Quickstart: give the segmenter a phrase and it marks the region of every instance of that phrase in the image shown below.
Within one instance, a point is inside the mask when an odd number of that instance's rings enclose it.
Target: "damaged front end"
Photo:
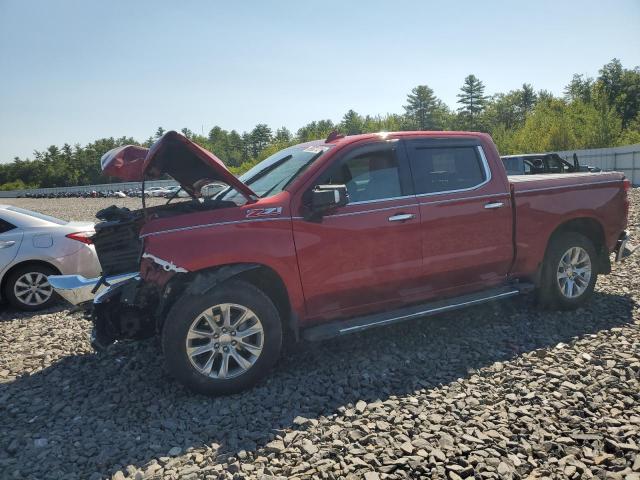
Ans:
[[[140,264],[140,273],[133,276],[127,280],[109,287],[101,292],[94,298],[91,314],[94,326],[91,339],[92,345],[96,350],[103,350],[115,341],[124,339],[141,340],[152,336],[159,332],[171,291],[167,285],[174,275],[187,273],[186,269],[176,267],[171,263],[149,254],[143,254]]]
[[[186,270],[147,253],[140,262],[141,272],[133,272],[88,279],[78,275],[56,275],[48,277],[50,284],[63,298],[80,308],[85,309],[94,326],[91,336],[92,347],[100,352],[116,341],[126,339],[139,340],[151,337],[158,332],[172,291],[167,285],[176,273],[187,273]]]
[[[116,148],[106,153],[101,160],[102,169],[105,174],[129,181],[142,181],[161,178],[165,175],[173,177],[190,196],[191,200],[155,206],[133,210],[113,206],[98,212],[96,216],[101,222],[95,225],[95,235],[91,238],[102,268],[102,278],[89,279],[76,275],[56,275],[48,277],[50,284],[64,298],[74,305],[85,307],[94,324],[92,343],[97,350],[103,349],[118,339],[144,339],[157,333],[175,292],[181,288],[173,288],[170,281],[176,276],[183,280],[189,272],[169,259],[163,258],[145,250],[141,230],[152,221],[168,223],[168,219],[172,217],[237,206],[234,202],[203,200],[200,188],[215,182],[227,185],[239,192],[250,202],[257,198],[253,191],[233,175],[216,156],[176,132],[167,132],[149,149],[131,145]]]

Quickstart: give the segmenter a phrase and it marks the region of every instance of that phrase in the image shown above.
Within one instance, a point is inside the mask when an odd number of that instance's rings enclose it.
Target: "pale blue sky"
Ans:
[[[365,2],[325,1],[222,2],[199,0],[170,1],[0,0],[0,161],[27,156],[52,144],[86,143],[100,137],[129,135],[144,141],[159,125],[171,130],[185,127],[206,133],[216,123],[226,129],[249,130],[258,122],[294,130],[311,120],[327,118],[337,121],[350,107],[363,114],[401,113],[407,92],[417,84],[427,84],[448,104],[455,108],[456,94],[466,74],[473,73],[485,83],[488,94],[518,88],[524,81],[560,95],[574,72],[595,76],[602,65],[617,56],[626,68],[640,64],[640,0],[579,1],[369,1]]]

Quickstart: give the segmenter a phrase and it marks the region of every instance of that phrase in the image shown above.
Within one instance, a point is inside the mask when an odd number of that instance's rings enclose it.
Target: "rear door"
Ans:
[[[340,317],[347,317],[406,303],[420,295],[422,270],[422,245],[419,207],[413,194],[408,161],[398,141],[378,141],[353,149],[337,159],[315,180],[314,184],[346,184],[350,198],[349,204],[325,215],[318,223],[299,217],[293,217],[293,230],[308,317],[318,320]]]
[[[477,290],[504,282],[512,260],[512,211],[508,186],[505,175],[493,176],[479,139],[457,139],[419,139],[406,142],[421,219],[421,233],[424,264],[425,285],[435,294],[450,291],[454,294]]]

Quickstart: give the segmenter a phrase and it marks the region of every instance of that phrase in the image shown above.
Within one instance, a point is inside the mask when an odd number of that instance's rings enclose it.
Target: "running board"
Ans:
[[[358,317],[343,321],[338,321],[309,328],[302,331],[302,338],[309,341],[316,341],[357,332],[372,328],[401,322],[419,317],[423,317],[446,312],[488,302],[507,298],[531,291],[531,284],[518,284],[518,285],[495,288],[461,296],[403,308],[385,312]]]

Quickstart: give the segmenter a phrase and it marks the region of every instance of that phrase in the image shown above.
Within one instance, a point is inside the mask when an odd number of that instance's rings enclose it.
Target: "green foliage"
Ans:
[[[484,95],[485,86],[475,75],[471,74],[465,78],[463,86],[461,88],[461,93],[457,95],[458,101],[461,105],[458,110],[461,122],[461,128],[473,130],[478,129],[480,125],[479,119],[485,108],[489,97]]]
[[[32,188],[36,188],[32,185],[29,185],[25,184],[22,180],[18,179],[17,180],[0,185],[0,190],[6,191],[17,190],[27,189]]]
[[[234,174],[240,174],[268,156],[289,145],[326,138],[334,129],[346,134],[370,133],[383,131],[457,129],[486,131],[491,134],[499,149],[503,154],[604,147],[640,143],[640,68],[625,69],[616,58],[600,69],[597,79],[575,74],[559,99],[546,90],[535,91],[527,82],[519,89],[486,97],[483,82],[473,75],[467,76],[458,96],[460,107],[453,113],[427,85],[415,86],[407,96],[403,114],[363,115],[350,108],[337,124],[328,119],[311,122],[299,128],[294,135],[285,126],[273,131],[265,124],[259,124],[249,132],[228,131],[218,126],[211,128],[206,136],[197,134],[186,128],[181,129],[182,134],[219,156]],[[99,139],[84,146],[76,145],[51,146],[45,151],[35,151],[32,159],[14,158],[11,162],[0,164],[0,190],[105,183],[118,180],[102,175],[99,158],[107,151],[118,146],[138,143],[131,137]],[[159,126],[154,134],[141,144],[150,147],[166,130]]]
[[[591,96],[593,88],[593,79],[584,75],[574,74],[574,75],[570,83],[566,86],[564,91],[565,97],[568,101],[581,101],[587,103],[591,102]]]
[[[353,135],[357,134],[364,133],[364,119],[357,113],[353,110],[351,108],[344,116],[340,125],[340,130],[348,135]]]
[[[426,85],[419,85],[413,89],[407,97],[407,103],[404,108],[406,114],[407,126],[415,130],[438,130],[443,129],[448,122],[449,111],[445,104],[439,99],[435,95],[432,89]]]

